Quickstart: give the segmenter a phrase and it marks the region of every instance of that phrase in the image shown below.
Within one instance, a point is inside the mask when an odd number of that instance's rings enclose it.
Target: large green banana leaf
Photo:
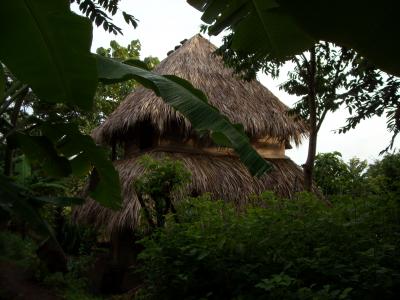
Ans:
[[[203,12],[202,20],[211,25],[209,32],[213,34],[219,34],[222,30],[227,28],[232,29],[234,34],[232,48],[261,56],[282,59],[302,52],[318,40],[330,41],[355,50],[365,56],[378,67],[387,72],[399,76],[400,72],[400,42],[397,38],[400,26],[398,17],[399,5],[397,1],[383,0],[374,3],[360,0],[309,0],[305,1],[295,0],[187,0],[187,2],[197,9]]]
[[[242,161],[254,176],[260,176],[271,167],[252,147],[248,138],[245,134],[243,130],[233,124],[214,107],[207,102],[207,97],[199,90],[195,88],[186,80],[170,75],[162,76],[141,68],[119,62],[111,59],[96,55],[97,61],[99,79],[106,83],[114,83],[124,81],[128,79],[134,79],[152,90],[166,102],[187,117],[195,129],[200,131],[209,130],[216,143],[227,145],[234,149]]]

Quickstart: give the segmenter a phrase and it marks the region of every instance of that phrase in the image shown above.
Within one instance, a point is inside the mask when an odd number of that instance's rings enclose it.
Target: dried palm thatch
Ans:
[[[158,159],[166,155],[173,159],[180,160],[192,174],[190,183],[174,197],[176,202],[188,195],[199,195],[205,193],[210,193],[213,199],[221,199],[234,202],[236,206],[240,207],[248,201],[250,196],[270,190],[283,197],[291,198],[294,193],[303,190],[302,170],[290,159],[267,159],[273,166],[273,170],[259,178],[252,177],[246,168],[237,157],[228,155],[207,155],[196,153],[183,153],[161,152],[153,150],[146,154]],[[116,212],[106,208],[91,199],[87,199],[84,205],[75,210],[74,215],[75,221],[105,228],[107,233],[129,229],[134,230],[140,223],[140,204],[133,186],[134,180],[145,172],[142,166],[138,161],[136,157],[130,159],[122,160],[115,162],[115,166],[119,173],[122,185],[123,201],[123,206],[121,210]]]
[[[238,208],[246,203],[251,195],[270,190],[283,197],[291,198],[295,192],[303,190],[303,178],[301,168],[284,155],[285,143],[293,140],[297,145],[307,133],[307,126],[301,121],[288,114],[288,108],[266,88],[257,81],[247,82],[237,77],[231,69],[225,67],[221,58],[214,54],[216,47],[197,34],[162,61],[155,71],[160,74],[173,74],[188,80],[197,88],[205,92],[211,104],[216,107],[234,123],[242,123],[254,146],[273,165],[273,171],[265,174],[260,178],[254,178],[234,154],[224,149],[215,149],[207,138],[197,138],[189,121],[149,90],[140,88],[128,96],[103,124],[94,131],[93,136],[99,144],[113,144],[118,141],[125,146],[125,159],[114,162],[122,183],[123,203],[122,209],[116,212],[103,207],[88,197],[86,203],[74,211],[75,220],[104,228],[108,234],[126,229],[133,230],[140,224],[140,204],[133,186],[135,179],[144,173],[144,169],[137,159],[145,149],[153,158],[160,158],[165,155],[181,161],[192,174],[191,183],[175,195],[175,202],[189,195],[199,195],[209,192],[212,198],[233,202]],[[154,138],[155,142],[146,148],[137,146],[139,135]]]
[[[216,47],[198,34],[189,40],[160,63],[155,72],[159,74],[173,74],[188,80],[197,88],[203,91],[208,97],[210,103],[219,109],[221,113],[228,117],[231,122],[243,124],[247,134],[254,139],[261,138],[268,136],[283,141],[293,141],[297,144],[301,142],[302,137],[307,134],[307,127],[303,122],[288,115],[288,108],[264,86],[256,80],[249,82],[242,80],[230,69],[225,66],[221,58],[215,54]],[[172,131],[176,136],[187,137],[194,135],[190,122],[182,115],[166,104],[149,89],[139,88],[129,95],[104,123],[93,132],[94,139],[101,144],[110,144],[114,141],[123,140],[141,124],[149,122],[156,130],[160,136]]]

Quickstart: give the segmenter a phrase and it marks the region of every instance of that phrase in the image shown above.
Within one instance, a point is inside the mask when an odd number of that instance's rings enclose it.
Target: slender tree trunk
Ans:
[[[4,175],[7,176],[11,176],[12,167],[12,163],[13,151],[9,145],[7,144],[5,148],[4,165]]]
[[[15,103],[14,107],[10,116],[10,122],[13,127],[12,129],[16,127],[19,113],[26,96],[28,92],[28,88],[26,88],[26,92],[18,98],[17,99]],[[14,150],[10,147],[8,143],[7,144],[5,149],[4,166],[4,175],[9,176],[13,175],[12,174],[12,164],[13,154]]]
[[[307,160],[303,166],[304,178],[304,186],[306,191],[312,191],[312,180],[317,143],[317,136],[318,132],[317,123],[317,110],[316,87],[316,52],[314,46],[310,51],[310,63],[309,78],[308,83],[309,93],[307,99],[310,116],[309,120],[310,132],[308,152]]]

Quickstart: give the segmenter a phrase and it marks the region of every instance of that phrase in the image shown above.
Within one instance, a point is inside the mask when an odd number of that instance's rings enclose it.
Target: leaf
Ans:
[[[25,188],[16,184],[9,178],[0,174],[0,206],[3,208],[7,208],[7,210],[33,226],[39,233],[51,236],[55,240],[53,233],[49,225],[45,222],[36,209],[32,206],[28,192]]]
[[[283,60],[288,56],[299,54],[319,40],[329,41],[348,48],[352,48],[373,62],[377,67],[395,75],[400,76],[400,66],[398,53],[400,52],[400,41],[394,37],[398,34],[397,2],[390,0],[383,0],[375,5],[370,5],[364,1],[358,0],[340,0],[329,2],[329,8],[325,1],[314,0],[304,1],[282,0],[238,0],[234,1],[222,0],[187,0],[190,5],[203,12],[202,20],[209,24],[214,24],[209,28],[209,33],[215,35],[225,29],[233,29],[233,49]],[[374,42],[370,43],[372,37]]]
[[[339,295],[338,299],[347,299],[350,297],[348,297],[350,292],[354,289],[350,287],[349,287],[345,289],[344,289],[340,295]]]
[[[14,133],[9,139],[10,142],[15,145],[18,145],[30,161],[34,161],[40,163],[43,167],[46,172],[51,176],[56,177],[63,177],[68,176],[71,172],[71,168],[68,161],[65,157],[60,157],[57,152],[52,143],[47,137],[43,136],[31,136],[21,133]]]
[[[79,205],[83,204],[84,200],[85,199],[74,197],[35,197],[34,199],[38,201],[53,204],[59,206],[66,206]]]
[[[132,15],[129,14],[123,11],[122,10],[122,14],[126,23],[129,24],[130,24],[135,28],[137,28],[138,24],[137,23],[138,20]]]
[[[86,153],[80,153],[72,159],[70,161],[72,172],[75,176],[81,176],[85,175],[89,173],[91,169],[91,165],[90,160],[87,155]]]
[[[140,68],[147,70],[149,70],[148,67],[148,65],[144,62],[138,59],[129,59],[127,60],[126,60],[122,63],[126,64]]]
[[[60,182],[61,183],[53,182],[47,182],[42,181],[32,184],[30,184],[29,187],[31,190],[46,189],[50,189],[54,191],[64,192],[69,189],[68,188]]]
[[[5,99],[4,99],[6,84],[6,79],[3,66],[0,61],[0,104],[2,104]]]
[[[286,13],[291,15],[296,21],[299,27],[305,30],[317,40],[322,40],[331,41],[348,48],[352,48],[372,62],[379,68],[398,76],[400,75],[400,66],[398,53],[400,52],[400,40],[392,38],[398,34],[398,5],[395,1],[389,0],[383,0],[375,5],[370,5],[364,1],[358,0],[338,0],[329,4],[329,9],[327,9],[326,4],[321,1],[315,0],[305,1],[307,2],[285,0],[280,2]]]
[[[208,5],[207,4],[206,10],[202,16],[201,19],[206,23],[212,22],[216,17],[218,17],[219,12],[224,9],[227,5],[228,4],[223,2],[225,1],[213,1],[213,2]]]
[[[0,1],[0,35],[3,43],[0,49],[0,59],[18,79],[30,86],[38,97],[42,100],[54,103],[61,102],[87,110],[91,108],[97,84],[96,68],[95,61],[90,54],[90,49],[92,37],[92,29],[91,22],[87,19],[74,14],[70,10],[68,1],[42,0],[13,0],[13,1]]]
[[[90,196],[104,206],[114,209],[119,209],[122,201],[121,194],[121,190],[118,172],[115,169],[111,161],[108,159],[106,151],[102,148],[96,145],[91,137],[81,133],[76,125],[72,124],[54,124],[44,123],[41,128],[44,134],[52,139],[53,143],[57,143],[57,151],[66,157],[70,158],[70,164],[73,174],[79,176],[86,174],[94,167],[98,176],[98,182],[90,191]]]
[[[28,160],[25,155],[21,155],[23,156],[18,157],[15,163],[15,171],[17,175],[17,177],[16,175],[18,181],[23,183],[27,180],[26,179],[30,177],[32,172],[31,171],[31,167]]]
[[[234,32],[232,43],[232,48],[243,52],[260,54],[274,58],[283,59],[290,55],[296,54],[299,49],[302,51],[312,46],[314,41],[311,37],[298,26],[293,17],[283,12],[283,11],[275,0],[240,0],[236,1],[208,1],[202,17],[202,20],[210,24],[213,23],[209,30],[210,34],[216,35],[226,28],[231,28]]]
[[[281,12],[273,0],[268,1],[260,0],[251,0],[251,5],[250,14],[238,24],[234,26],[235,34],[232,41],[232,48],[247,52],[261,53],[272,58],[284,59],[289,56],[294,55],[299,49],[303,51],[309,48],[314,44],[314,40],[297,25],[292,17]]]
[[[95,144],[91,137],[86,135],[81,134],[76,124],[52,123],[45,122],[37,128],[42,132],[43,136],[30,136],[20,133],[16,133],[9,138],[14,147],[18,146],[31,161],[41,163],[45,171],[50,175],[56,177],[64,177],[73,174],[77,176],[87,175],[94,167],[98,176],[98,183],[91,187],[90,196],[102,205],[114,209],[119,209],[122,201],[119,176],[112,163],[108,158],[105,150]]]
[[[258,154],[252,147],[247,136],[238,130],[235,126],[231,124],[227,118],[220,114],[216,108],[207,103],[207,99],[203,92],[196,89],[188,82],[175,76],[163,76],[132,66],[127,65],[111,59],[96,55],[98,67],[99,78],[106,83],[114,83],[124,81],[130,79],[134,79],[151,89],[166,102],[188,118],[194,128],[199,131],[204,130],[209,130],[213,136],[216,134],[220,137],[224,137],[232,146],[242,161],[253,175],[259,176],[269,169],[270,165],[262,158]]]
[[[211,134],[211,136],[214,142],[218,145],[222,147],[232,147],[232,145],[229,140],[229,139],[226,138],[225,135],[222,134],[218,132],[215,132]]]
[[[197,0],[187,0],[188,3],[192,6],[201,11],[205,10],[204,9],[205,4],[208,2],[212,2],[213,1]]]
[[[193,93],[200,99],[204,101],[206,103],[208,103],[208,100],[206,95],[200,90],[193,87],[191,83],[177,76],[173,75],[163,75],[163,77],[173,81],[178,84],[189,90]]]

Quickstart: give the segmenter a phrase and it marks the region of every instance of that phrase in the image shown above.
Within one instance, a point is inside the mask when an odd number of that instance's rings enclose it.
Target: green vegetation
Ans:
[[[398,77],[392,76],[380,70],[367,59],[353,50],[323,41],[317,43],[302,53],[286,57],[284,61],[277,59],[271,59],[270,55],[264,56],[254,55],[242,49],[235,49],[233,42],[235,35],[232,33],[224,38],[224,44],[217,50],[223,57],[225,62],[248,80],[253,80],[260,71],[276,79],[281,75],[282,71],[289,67],[286,80],[280,84],[279,88],[291,95],[298,97],[298,101],[293,106],[292,113],[306,121],[310,127],[310,134],[307,159],[303,167],[307,190],[311,191],[314,163],[317,150],[317,137],[321,127],[327,115],[341,109],[347,109],[350,115],[347,120],[337,132],[344,133],[354,128],[365,119],[383,115],[387,116],[387,128],[392,134],[392,138],[385,150],[391,150],[399,130],[399,121],[398,110],[400,81]]]
[[[360,0],[339,0],[329,4],[323,1],[314,0],[302,1],[280,0],[244,0],[240,1],[222,0],[187,0],[188,3],[203,13],[201,20],[210,25],[208,31],[211,35],[217,35],[225,29],[233,30],[234,36],[233,46],[237,50],[244,50],[258,57],[264,57],[269,56],[273,59],[285,60],[289,56],[296,55],[311,47],[319,40],[330,41],[342,46],[356,50],[369,59],[380,68],[396,76],[400,76],[399,58],[397,54],[400,48],[400,43],[392,39],[398,32],[396,25],[397,20],[394,12],[396,5],[390,0],[383,0],[376,6],[371,6]],[[373,25],[367,21],[372,19],[376,20]],[[372,36],[377,44],[371,43]]]
[[[146,249],[139,255],[142,265],[140,270],[146,282],[141,295],[146,299],[368,299],[394,299],[400,283],[399,234],[400,224],[398,203],[386,199],[364,198],[353,199],[349,197],[331,208],[325,206],[311,195],[304,193],[300,194],[292,201],[276,198],[269,192],[255,199],[253,203],[237,213],[231,204],[210,201],[203,197],[189,200],[178,207],[179,224],[170,219],[165,228],[141,241]]]
[[[269,192],[253,198],[248,205],[238,210],[231,204],[220,201],[211,201],[207,195],[197,198],[191,198],[176,205],[176,213],[167,215],[165,225],[140,241],[145,248],[139,255],[140,267],[138,272],[143,277],[144,285],[138,294],[138,299],[339,299],[394,299],[399,292],[400,278],[399,241],[400,225],[400,207],[397,175],[400,169],[400,154],[390,154],[366,168],[368,164],[353,157],[347,165],[341,158],[341,154],[336,152],[317,155],[315,179],[326,196],[331,200],[332,206],[328,206],[311,194],[300,193],[292,200],[278,198]]]
[[[23,240],[20,236],[12,233],[8,231],[0,231],[0,260],[13,261],[19,265],[24,267],[29,266],[36,266],[38,261],[35,252],[36,245],[31,239],[27,239]]]
[[[0,93],[1,97],[0,118],[0,145],[4,154],[3,173],[0,177],[0,199],[3,209],[7,206],[8,212],[41,227],[43,234],[53,236],[37,215],[35,201],[30,190],[14,183],[12,176],[14,152],[18,151],[23,153],[31,163],[37,163],[48,177],[86,176],[93,171],[97,174],[98,180],[89,190],[91,197],[103,205],[116,210],[121,204],[121,192],[118,175],[104,149],[94,143],[90,136],[84,134],[79,130],[79,126],[60,117],[52,118],[47,114],[42,118],[34,113],[30,115],[23,108],[24,103],[42,104],[47,106],[47,113],[64,104],[69,112],[81,111],[86,112],[93,110],[96,90],[99,82],[108,84],[124,82],[133,79],[149,88],[188,118],[196,129],[202,131],[207,130],[212,132],[217,138],[216,142],[229,141],[229,145],[234,148],[253,174],[259,175],[268,169],[268,165],[251,146],[249,139],[238,127],[232,124],[215,108],[207,103],[207,97],[185,80],[172,76],[162,76],[147,70],[146,64],[131,59],[122,62],[108,57],[90,53],[92,37],[92,21],[97,25],[103,25],[105,30],[120,32],[109,20],[108,13],[112,15],[119,11],[118,1],[71,1],[79,4],[79,9],[91,19],[82,17],[70,12],[70,1],[52,0],[18,1],[0,3],[0,32],[3,46],[0,50]],[[126,22],[135,26],[137,21],[130,15],[122,11]],[[27,114],[27,122],[18,118],[22,114]],[[32,46],[29,52],[25,50],[27,44]]]
[[[170,158],[166,157],[160,161],[154,159],[147,155],[145,155],[140,158],[140,162],[146,170],[145,174],[138,178],[134,183],[142,209],[148,224],[153,229],[163,227],[165,224],[165,216],[169,213],[177,213],[173,203],[173,193],[189,182],[190,174],[185,168],[181,162],[172,160]]]
[[[392,133],[392,139],[385,151],[393,148],[394,141],[400,130],[399,78],[392,75],[399,75],[399,70],[391,66],[386,56],[400,45],[391,43],[386,26],[394,22],[394,16],[388,11],[394,8],[390,1],[382,1],[378,10],[367,7],[357,0],[349,1],[336,1],[334,5],[323,4],[319,1],[306,1],[306,3],[285,0],[273,1],[256,0],[232,1],[200,0],[187,0],[190,4],[203,12],[202,20],[211,25],[207,28],[210,34],[218,34],[225,29],[230,29],[229,33],[224,39],[224,45],[217,51],[223,54],[225,62],[246,78],[254,78],[257,72],[261,71],[274,78],[278,77],[286,62],[291,62],[292,66],[288,72],[288,80],[280,85],[281,89],[300,98],[292,110],[308,122],[310,134],[307,159],[303,166],[305,184],[307,191],[312,191],[313,168],[317,151],[317,135],[328,112],[334,112],[341,107],[346,107],[351,115],[339,132],[346,132],[355,127],[364,119],[385,114],[387,118],[387,127]],[[380,52],[368,42],[371,33],[385,29],[385,34],[378,34],[382,42]],[[377,27],[366,29],[365,15],[373,16]],[[359,20],[353,16],[360,14],[360,6],[363,13]],[[388,74],[379,69],[388,70]],[[353,35],[348,34],[354,30]]]
[[[142,249],[134,266],[129,272],[137,278],[129,293],[121,295],[121,299],[375,299],[395,299],[400,287],[400,210],[398,177],[400,173],[400,154],[391,154],[367,167],[366,162],[355,159],[346,164],[338,152],[317,155],[315,170],[316,182],[333,205],[328,206],[313,195],[305,192],[299,193],[291,200],[278,198],[271,191],[252,197],[248,204],[238,209],[233,204],[213,200],[207,195],[188,199],[172,205],[172,195],[189,179],[189,174],[180,163],[167,158],[156,161],[145,155],[141,160],[145,173],[134,183],[142,198],[141,204],[149,230],[138,229],[137,235],[144,237],[137,243]],[[36,256],[37,243],[31,239],[24,240],[14,233],[4,232],[0,235],[1,260],[16,262],[18,265],[34,269],[37,279],[66,299],[120,299],[108,296],[92,294],[91,271],[100,253],[97,240],[101,233],[65,222],[58,239],[69,258],[67,273],[51,273]],[[47,220],[55,229],[54,211],[47,207]],[[62,213],[68,219],[68,210]]]
[[[356,1],[338,1],[328,10],[321,1],[255,0],[231,1],[187,0],[204,13],[202,19],[209,24],[211,34],[231,28],[230,50],[244,52],[253,71],[268,67],[271,74],[278,74],[282,60],[292,58],[296,66],[283,89],[302,98],[296,111],[309,121],[313,138],[310,157],[305,167],[309,188],[312,177],[332,206],[327,206],[314,195],[304,192],[296,194],[294,199],[281,199],[269,192],[253,196],[248,203],[239,208],[228,203],[211,200],[208,194],[174,203],[174,194],[188,182],[190,174],[181,164],[167,158],[160,161],[142,158],[143,175],[134,182],[147,228],[120,233],[122,237],[136,237],[137,243],[109,238],[104,228],[88,228],[72,223],[73,207],[84,202],[79,196],[91,174],[91,180],[86,189],[89,196],[110,210],[118,210],[122,204],[119,176],[107,150],[96,144],[89,134],[122,100],[127,93],[142,83],[189,120],[198,132],[208,131],[216,144],[233,148],[252,175],[260,176],[271,167],[252,147],[240,124],[233,124],[207,101],[207,96],[187,81],[175,76],[157,74],[151,71],[160,61],[150,56],[140,61],[140,41],[134,40],[126,48],[113,41],[108,48],[99,48],[96,54],[90,52],[93,24],[113,33],[122,33],[111,17],[120,12],[127,24],[137,27],[137,20],[119,7],[119,0],[15,0],[0,2],[0,199],[0,298],[11,298],[4,292],[8,287],[18,294],[28,287],[28,296],[34,298],[44,290],[65,299],[395,299],[400,293],[400,153],[389,154],[370,165],[357,158],[345,163],[338,152],[316,155],[316,134],[327,112],[336,110],[342,104],[359,114],[342,131],[354,126],[364,118],[389,112],[389,127],[395,135],[399,132],[400,114],[397,78],[387,74],[399,75],[396,12],[388,0],[374,6]],[[118,251],[133,250],[131,264],[121,271],[116,263]],[[104,286],[113,281],[126,283],[121,295],[109,295]],[[70,6],[74,2],[86,17],[71,13]],[[333,46],[319,40],[336,42],[340,47]],[[350,98],[341,97],[344,89]]]

